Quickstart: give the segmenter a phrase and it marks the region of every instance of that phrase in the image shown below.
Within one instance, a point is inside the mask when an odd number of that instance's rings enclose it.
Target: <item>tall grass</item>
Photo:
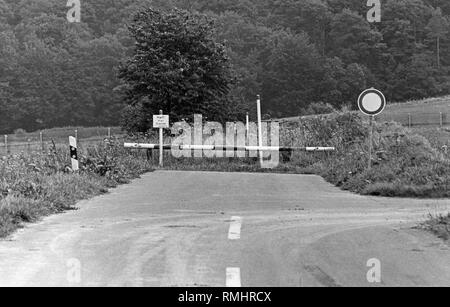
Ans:
[[[437,148],[433,147],[427,139],[411,130],[394,123],[376,123],[374,130],[374,156],[372,169],[368,170],[368,126],[359,116],[351,113],[344,113],[331,116],[312,118],[297,124],[289,122],[287,137],[301,144],[312,144],[324,142],[328,146],[335,146],[337,150],[334,154],[314,159],[306,160],[314,171],[330,182],[346,190],[368,195],[408,197],[450,197],[450,160]],[[293,164],[305,166],[305,161],[299,155]]]
[[[0,237],[8,234],[19,227],[25,222],[32,222],[43,216],[71,209],[80,200],[104,193],[110,188],[122,183],[126,183],[130,180],[151,169],[146,160],[132,156],[117,143],[111,142],[110,145],[99,145],[85,150],[80,156],[81,168],[79,172],[72,172],[70,166],[70,159],[67,150],[53,148],[47,154],[36,153],[13,155],[5,157],[0,160]]]

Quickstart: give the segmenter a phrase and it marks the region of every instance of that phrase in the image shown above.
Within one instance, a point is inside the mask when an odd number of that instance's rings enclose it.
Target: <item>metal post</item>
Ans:
[[[5,154],[6,154],[10,153],[8,151],[8,136],[6,135],[4,136],[5,150]]]
[[[75,130],[75,139],[79,140],[78,139],[78,130]]]
[[[368,169],[370,170],[372,167],[372,156],[373,138],[373,122],[374,116],[370,116],[369,134],[369,156]]]
[[[111,138],[111,128],[108,128],[108,138]]]
[[[163,128],[161,128],[159,129],[160,145],[160,154],[159,165],[162,169],[163,165],[163,152],[164,154],[163,147]],[[163,115],[163,111],[161,109],[160,111],[160,115]]]
[[[257,95],[257,109],[258,127],[258,143],[261,150],[263,144],[262,139],[262,125],[261,106],[261,100],[260,95]],[[262,150],[257,151],[259,152],[260,159],[261,165],[263,162],[263,154]]]

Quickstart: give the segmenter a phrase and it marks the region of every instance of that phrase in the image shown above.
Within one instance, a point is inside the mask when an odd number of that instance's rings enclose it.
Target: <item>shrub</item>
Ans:
[[[424,137],[395,123],[375,123],[373,140],[373,169],[368,170],[368,126],[357,114],[346,112],[322,116],[306,118],[300,122],[286,124],[283,128],[282,141],[283,145],[287,142],[296,146],[336,146],[336,152],[328,155],[307,156],[303,154],[293,154],[294,165],[307,168],[309,164],[314,169],[316,174],[323,176],[326,180],[346,190],[369,195],[408,197],[450,197],[450,162],[443,157],[436,148],[432,147],[429,141]]]

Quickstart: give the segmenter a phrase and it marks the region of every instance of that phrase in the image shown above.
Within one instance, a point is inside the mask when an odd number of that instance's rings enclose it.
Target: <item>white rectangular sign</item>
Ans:
[[[169,128],[169,116],[167,115],[154,115],[153,118],[153,128]]]

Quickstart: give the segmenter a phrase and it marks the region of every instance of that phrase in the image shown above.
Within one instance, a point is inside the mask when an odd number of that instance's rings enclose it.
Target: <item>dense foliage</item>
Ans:
[[[449,93],[450,44],[449,19],[450,5],[448,0],[382,0],[382,23],[369,24],[366,19],[368,8],[364,0],[82,0],[82,23],[69,24],[66,19],[66,0],[0,0],[0,132],[8,132],[20,128],[34,130],[54,126],[115,124],[122,115],[124,106],[123,86],[117,77],[119,64],[133,54],[134,41],[127,28],[138,11],[146,7],[169,9],[174,7],[205,13],[215,20],[215,40],[223,43],[238,79],[227,98],[230,106],[242,112],[260,93],[264,101],[264,112],[273,117],[298,115],[308,109],[311,103],[327,103],[336,107],[353,104],[357,94],[365,87],[374,86],[386,92],[389,100],[400,101]]]
[[[149,120],[162,109],[173,121],[177,121],[198,113],[206,116],[211,120],[228,120],[220,117],[230,113],[228,96],[233,80],[230,64],[223,45],[216,43],[213,37],[213,23],[206,15],[192,14],[184,10],[173,10],[168,13],[148,9],[138,13],[129,29],[136,42],[133,56],[121,66],[119,76],[124,83],[123,87],[129,107],[123,120],[123,125],[130,131],[146,131],[152,127]]]

